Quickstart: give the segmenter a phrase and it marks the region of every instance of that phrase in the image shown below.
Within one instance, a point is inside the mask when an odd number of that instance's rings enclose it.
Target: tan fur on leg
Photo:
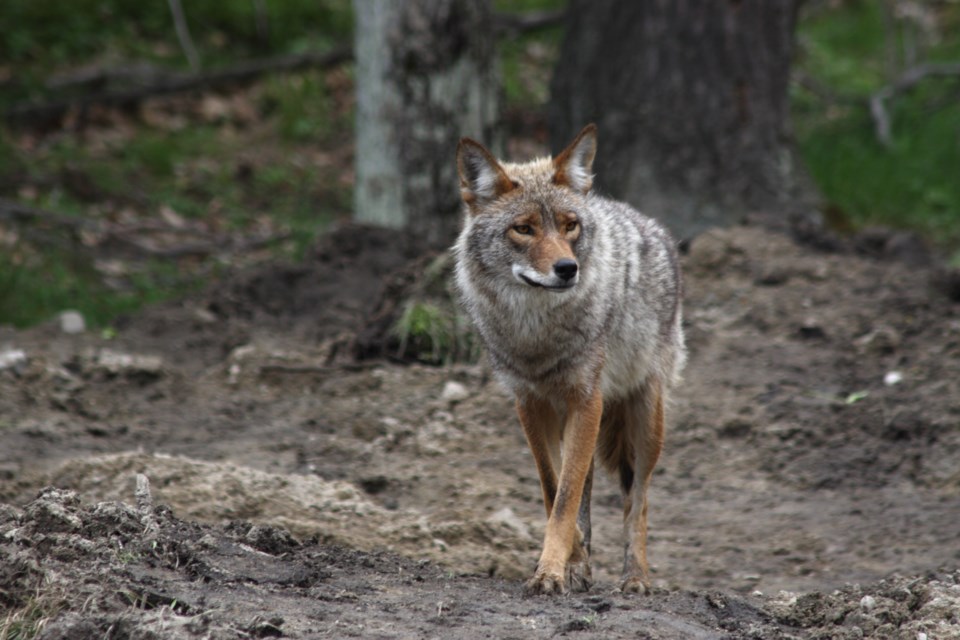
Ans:
[[[602,413],[603,401],[599,389],[595,389],[590,396],[585,397],[580,394],[572,394],[567,403],[567,414],[564,429],[564,452],[558,487],[548,520],[543,550],[535,575],[526,585],[527,593],[560,593],[566,590],[566,578],[567,565],[575,553],[582,555],[582,537],[578,531],[576,522],[585,481],[591,467]]]
[[[640,400],[627,411],[625,426],[634,437],[633,483],[624,497],[624,521],[625,553],[622,586],[622,592],[646,593],[650,590],[649,573],[646,552],[647,524],[647,490],[652,472],[662,450],[664,435],[664,413],[662,385],[658,379],[651,379],[648,383]]]

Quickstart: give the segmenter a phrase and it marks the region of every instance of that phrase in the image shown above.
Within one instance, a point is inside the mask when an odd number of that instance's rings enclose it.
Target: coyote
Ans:
[[[464,307],[475,323],[496,376],[515,394],[516,409],[538,471],[548,520],[542,552],[534,575],[526,584],[527,594],[548,594],[590,589],[590,500],[595,452],[600,463],[619,478],[624,500],[625,553],[621,591],[646,593],[650,587],[646,554],[647,488],[662,447],[666,399],[686,360],[681,317],[681,276],[674,242],[664,227],[625,204],[593,194],[591,170],[596,151],[596,126],[588,125],[560,155],[520,164],[499,162],[482,144],[463,137],[456,152],[465,223],[453,250],[456,260],[455,281]]]

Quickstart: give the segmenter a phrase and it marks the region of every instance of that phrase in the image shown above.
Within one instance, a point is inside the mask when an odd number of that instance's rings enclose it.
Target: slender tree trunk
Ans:
[[[788,86],[798,2],[794,0],[646,0],[635,2],[612,0],[571,0],[565,40],[552,83],[550,118],[554,147],[558,149],[586,123],[593,121],[599,126],[600,148],[595,166],[598,188],[663,220],[681,237],[689,237],[709,226],[731,224],[750,212],[784,218],[795,213],[809,214],[811,203],[808,180],[797,165],[789,138]]]
[[[432,243],[441,244],[450,241],[458,229],[460,201],[453,155],[459,137],[466,135],[494,143],[498,117],[498,77],[495,62],[490,0],[354,0],[356,65],[357,125],[355,215],[358,221],[414,231]]]

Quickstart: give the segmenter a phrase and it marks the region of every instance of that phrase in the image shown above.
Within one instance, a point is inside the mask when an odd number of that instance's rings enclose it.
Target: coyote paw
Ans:
[[[566,580],[571,591],[578,592],[584,592],[589,591],[593,583],[591,569],[588,561],[584,560],[579,562],[569,562],[566,569]]]
[[[525,593],[527,596],[540,595],[553,595],[566,593],[566,587],[563,575],[552,573],[538,569],[536,573],[525,585]]]
[[[625,576],[621,584],[620,591],[623,593],[635,593],[641,595],[646,595],[650,593],[650,584],[640,576],[634,575],[629,576]]]

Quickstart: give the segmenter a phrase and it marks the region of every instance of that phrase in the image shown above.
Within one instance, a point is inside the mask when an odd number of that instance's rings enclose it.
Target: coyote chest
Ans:
[[[469,296],[484,303],[474,305],[472,314],[497,374],[510,389],[547,387],[566,382],[576,384],[585,369],[590,370],[602,362],[599,384],[606,399],[620,398],[639,386],[650,373],[656,357],[648,337],[656,332],[656,324],[635,309],[642,303],[639,293],[625,290],[629,274],[621,269],[608,274],[591,272],[593,265],[588,262],[582,269],[583,277],[578,295],[568,294],[561,300],[552,294],[536,291],[491,291],[484,295],[474,292]],[[471,282],[461,284],[462,291],[472,289]]]

